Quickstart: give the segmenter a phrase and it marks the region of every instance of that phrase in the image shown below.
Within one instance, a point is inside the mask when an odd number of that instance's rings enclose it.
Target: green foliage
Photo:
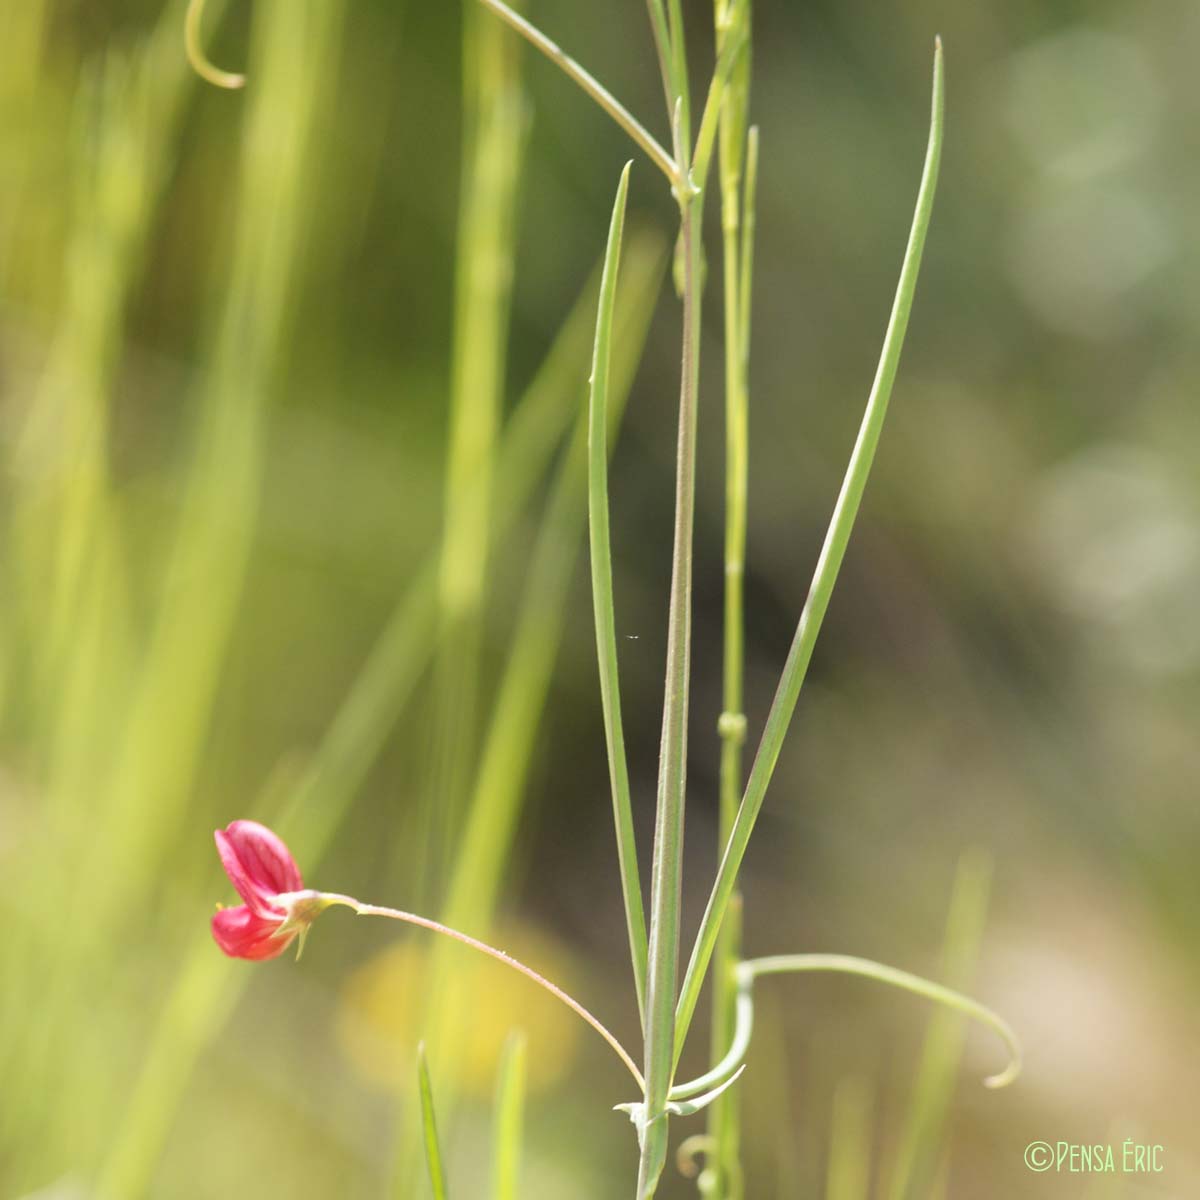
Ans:
[[[527,1038],[521,1033],[513,1033],[507,1042],[498,1072],[494,1110],[495,1131],[493,1137],[492,1200],[518,1200],[521,1195],[520,1169],[525,1118]]]
[[[426,1162],[433,1200],[447,1200],[448,1195],[445,1170],[439,1138],[430,1077],[424,1043],[420,1043],[417,1050],[417,1068],[421,1118]]]

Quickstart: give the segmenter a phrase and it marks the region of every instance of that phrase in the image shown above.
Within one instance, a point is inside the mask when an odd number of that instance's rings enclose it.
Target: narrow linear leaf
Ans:
[[[632,805],[621,713],[609,517],[607,433],[615,304],[631,162],[621,174],[611,221],[603,271],[596,329],[589,407],[588,448],[588,497],[592,584],[601,694],[619,863],[627,927],[640,1016],[644,1022],[647,938],[632,813]]]
[[[871,394],[808,595],[771,709],[740,807],[718,873],[685,976],[676,1011],[675,1056],[678,1060],[742,861],[787,732],[858,512],[880,437],[910,315],[936,188],[943,138],[944,114],[944,73],[940,38],[935,49],[931,130],[916,209],[891,316]]]
[[[524,1033],[514,1032],[507,1041],[498,1074],[496,1093],[496,1129],[494,1142],[492,1200],[517,1200],[520,1194],[519,1181],[521,1149],[523,1133],[526,1080],[526,1053],[527,1041]]]
[[[434,1200],[447,1200],[446,1179],[436,1123],[431,1084],[424,1044],[422,1041],[417,1050],[418,1074],[422,1123],[427,1165]]]
[[[749,28],[744,16],[747,0],[734,0],[733,12],[730,18],[731,33],[724,40],[702,112],[700,126],[692,159],[692,182],[695,187],[702,189],[706,186],[708,171],[717,135],[720,116],[725,103],[727,86],[740,57],[749,40]]]

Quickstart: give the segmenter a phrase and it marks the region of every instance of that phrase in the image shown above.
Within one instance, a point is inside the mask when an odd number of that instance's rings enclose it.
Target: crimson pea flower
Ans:
[[[215,831],[216,846],[226,873],[245,903],[233,908],[221,908],[212,919],[213,936],[222,951],[232,957],[253,960],[271,959],[283,953],[305,926],[294,919],[294,898],[304,887],[300,871],[286,845],[273,831],[254,821],[237,819],[225,829]]]

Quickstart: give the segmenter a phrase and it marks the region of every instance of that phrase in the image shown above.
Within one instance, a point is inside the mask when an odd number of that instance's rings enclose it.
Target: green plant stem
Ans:
[[[719,146],[723,248],[726,432],[726,496],[724,564],[723,699],[718,728],[721,744],[719,787],[718,850],[725,845],[732,833],[743,782],[743,752],[746,728],[744,709],[744,594],[748,477],[749,346],[754,213],[757,176],[757,130],[745,131],[749,104],[749,4],[716,0],[717,37],[722,61],[736,48],[736,58],[731,61],[720,107]],[[739,1093],[732,1088],[708,1109],[708,1161],[700,1182],[701,1193],[716,1200],[737,1200],[741,1195]],[[712,977],[711,1061],[718,1061],[735,1032],[738,997],[736,967],[741,955],[741,898],[736,890],[717,941]]]
[[[751,771],[750,777],[706,909],[680,993],[675,1026],[675,1056],[678,1060],[744,855],[784,740],[846,550],[874,458],[896,373],[911,309],[935,191],[942,144],[944,94],[942,52],[939,39],[935,52],[931,131],[914,220],[879,365],[860,431],[817,565],[809,593]]]
[[[292,893],[296,897],[303,896],[315,901],[323,908],[334,906],[348,907],[360,916],[378,916],[426,929],[452,939],[513,969],[541,987],[574,1012],[598,1033],[616,1054],[631,1074],[640,1089],[644,1088],[643,1077],[632,1058],[615,1036],[579,1002],[536,971],[503,951],[449,926],[420,915],[389,907],[363,903],[348,895],[324,892]]]
[[[759,131],[757,126],[750,126],[747,138],[742,223],[742,242],[740,258],[741,276],[739,291],[744,300],[739,306],[739,330],[738,345],[742,358],[742,375],[747,389],[749,363],[755,242],[757,230],[757,197],[759,150]]]
[[[615,301],[631,163],[626,165],[621,177],[612,215],[601,286],[590,389],[588,437],[588,475],[589,527],[594,610],[601,691],[620,874],[640,1020],[645,1023],[645,985],[648,948],[632,812],[632,804],[621,711],[609,518],[607,433]]]

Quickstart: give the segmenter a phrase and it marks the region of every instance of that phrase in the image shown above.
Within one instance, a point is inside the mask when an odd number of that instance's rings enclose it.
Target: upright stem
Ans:
[[[723,253],[726,419],[726,488],[723,706],[717,729],[721,740],[718,853],[731,836],[742,789],[746,718],[744,714],[744,607],[748,474],[749,344],[752,266],[757,174],[757,130],[747,131],[750,83],[749,41],[750,5],[716,0],[718,45],[723,55],[731,42],[739,48],[721,107],[719,137]],[[702,1194],[717,1200],[741,1200],[739,1092],[732,1088],[711,1105],[708,1116],[708,1164],[699,1184]],[[719,1062],[734,1033],[738,996],[736,970],[741,954],[741,895],[735,891],[716,945],[712,976],[711,1059]]]

